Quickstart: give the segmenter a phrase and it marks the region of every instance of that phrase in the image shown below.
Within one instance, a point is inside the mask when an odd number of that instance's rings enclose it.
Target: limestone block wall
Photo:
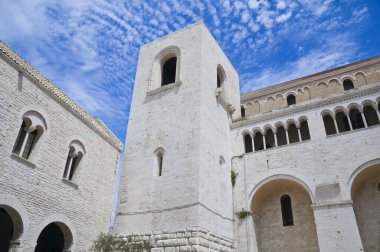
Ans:
[[[147,232],[154,230],[181,229],[196,226],[208,229],[215,234],[233,238],[232,193],[229,164],[231,149],[229,122],[241,115],[239,109],[232,113],[234,108],[239,108],[238,75],[203,23],[198,23],[141,47],[131,108],[119,197],[119,202],[114,232],[124,234]],[[165,86],[160,85],[160,77],[154,69],[163,63],[159,60],[174,56],[178,57],[176,82]],[[159,148],[164,151],[161,177],[157,172],[155,151]],[[222,68],[225,78],[221,87],[217,88],[217,68]]]
[[[121,144],[115,137],[115,142],[97,130],[87,120],[87,115],[81,115],[72,111],[77,105],[68,100],[70,107],[55,95],[56,94],[66,97],[46,79],[45,86],[27,72],[24,67],[32,69],[35,74],[42,75],[16,55],[11,52],[12,57],[0,53],[0,207],[14,211],[20,218],[18,225],[18,236],[13,240],[16,251],[34,251],[38,236],[45,226],[52,222],[60,222],[69,228],[71,234],[65,234],[67,239],[72,238],[72,244],[67,248],[73,251],[87,251],[91,246],[93,241],[100,232],[107,232],[109,227],[112,205],[112,201]],[[22,122],[22,116],[28,111],[35,111],[41,114],[46,122],[46,129],[34,147],[30,157],[26,160],[12,153]],[[62,180],[69,149],[69,144],[74,140],[78,140],[84,145],[85,154],[74,174],[72,181]],[[55,94],[45,87],[55,89]],[[105,128],[98,124],[97,128]],[[105,129],[106,134],[112,134]],[[16,64],[13,60],[21,64]]]
[[[332,94],[343,92],[343,81],[347,79],[352,80],[356,89],[365,85],[369,85],[380,81],[380,57],[378,56],[364,60],[323,72],[304,77],[251,92],[242,95],[241,100],[242,106],[246,107],[246,116],[256,116],[261,113],[265,113],[282,109],[288,107],[286,100],[286,97],[291,94],[295,96],[297,103],[302,103],[311,100],[324,98]]]
[[[252,201],[259,189],[272,181],[279,181],[279,187],[287,181],[297,182],[309,195],[316,225],[319,249],[323,251],[336,251],[343,248],[347,250],[357,250],[364,249],[360,238],[358,226],[354,216],[354,210],[350,193],[351,189],[350,182],[353,178],[355,171],[364,164],[379,159],[379,153],[375,150],[380,147],[378,140],[380,133],[379,125],[333,135],[326,136],[325,130],[321,114],[323,110],[332,110],[339,106],[346,108],[351,104],[362,104],[365,100],[377,102],[380,95],[380,84],[379,82],[346,92],[331,95],[322,100],[305,102],[280,111],[262,115],[252,119],[233,124],[231,134],[234,141],[233,145],[234,155],[231,168],[239,174],[234,189],[234,211],[238,213],[241,209],[252,210]],[[263,128],[267,125],[274,125],[279,122],[285,122],[289,119],[296,119],[300,117],[307,117],[311,139],[306,141],[260,151],[244,154],[244,145],[242,133],[258,128]],[[235,221],[235,239],[238,251],[260,251],[258,242],[263,234],[256,227],[252,218],[247,218],[241,221]],[[276,209],[279,203],[279,198],[276,205],[268,202],[270,208]],[[266,237],[266,240],[279,239],[283,242],[280,237]],[[274,219],[279,218],[278,212],[273,211]],[[310,207],[309,203],[304,202],[305,208]],[[376,222],[377,218],[367,216]],[[363,199],[367,204],[369,204],[368,200]],[[264,226],[274,227],[269,224]]]

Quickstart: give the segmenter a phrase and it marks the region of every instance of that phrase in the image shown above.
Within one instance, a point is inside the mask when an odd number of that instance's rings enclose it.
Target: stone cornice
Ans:
[[[363,60],[342,66],[310,75],[271,86],[257,90],[246,93],[241,95],[241,101],[243,102],[251,99],[258,98],[272,94],[273,94],[298,87],[327,78],[330,78],[336,75],[342,74],[356,69],[365,67],[373,65],[380,62],[380,56],[377,56],[369,58]]]
[[[380,83],[372,84],[368,86],[364,86],[363,88],[342,93],[328,97],[324,98],[319,98],[308,102],[303,104],[301,103],[294,106],[276,111],[266,113],[253,117],[249,117],[245,120],[241,120],[233,122],[230,127],[232,129],[243,127],[259,123],[278,118],[286,117],[288,116],[320,107],[326,106],[327,105],[339,103],[354,98],[369,95],[375,93],[380,92]]]
[[[0,39],[0,57],[2,54],[4,58],[9,60],[19,71],[28,76],[39,86],[45,90],[56,100],[66,108],[72,113],[79,118],[92,129],[96,132],[106,140],[119,151],[123,150],[122,149],[122,144],[120,141],[109,129],[99,122],[82,108],[71,100],[68,96],[61,91],[57,86],[15,52],[2,41]]]

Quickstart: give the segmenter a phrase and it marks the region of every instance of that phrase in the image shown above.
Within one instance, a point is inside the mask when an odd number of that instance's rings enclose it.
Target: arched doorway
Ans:
[[[318,241],[313,211],[311,207],[312,201],[308,191],[299,183],[290,179],[282,178],[278,178],[265,183],[255,192],[252,199],[251,210],[253,214],[254,227],[256,235],[257,246],[259,251],[281,251],[285,252],[289,251],[319,251]]]
[[[0,207],[0,252],[7,252],[9,251],[10,243],[12,239],[14,232],[14,225],[11,217],[9,213],[4,209]]]
[[[22,233],[23,231],[23,223],[21,217],[17,211],[11,207],[7,205],[1,205],[0,203],[0,252],[8,252],[12,245],[12,242],[18,239]]]
[[[71,232],[65,224],[58,222],[53,222],[46,226],[41,232],[37,240],[37,244],[34,252],[60,252],[64,251],[69,248],[72,242]]]
[[[364,250],[370,252],[380,251],[380,210],[380,162],[366,168],[357,174],[352,183],[351,190],[351,197],[353,201],[354,209],[360,235]]]

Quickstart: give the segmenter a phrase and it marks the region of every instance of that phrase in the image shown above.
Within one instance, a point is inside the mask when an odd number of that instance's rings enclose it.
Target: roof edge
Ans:
[[[102,123],[100,123],[80,106],[72,100],[51,81],[39,71],[28,62],[25,60],[0,39],[0,53],[5,56],[8,60],[12,62],[18,70],[29,76],[32,79],[42,88],[46,90],[51,96],[65,107],[72,113],[84,122],[88,126],[92,129],[102,137],[120,152],[122,151],[123,145],[121,141]]]

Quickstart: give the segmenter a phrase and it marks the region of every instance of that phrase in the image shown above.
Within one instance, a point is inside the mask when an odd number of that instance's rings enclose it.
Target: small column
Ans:
[[[368,125],[365,117],[363,112],[360,112],[361,114],[362,119],[365,127],[368,127]]]
[[[264,133],[263,135],[263,140],[264,150],[266,150],[266,141]]]
[[[300,128],[301,127],[297,126],[298,135],[299,139],[299,142],[302,142],[301,133]]]
[[[26,133],[22,146],[20,150],[19,156],[20,155],[22,158],[26,145],[27,142],[31,131],[29,129]]]
[[[289,140],[288,129],[286,128],[285,130],[286,136],[287,146],[289,144]]]
[[[376,109],[377,115],[380,123],[380,113],[378,109]]]
[[[350,131],[353,131],[353,129],[350,117],[351,116],[347,115],[345,116],[348,118],[349,128],[350,126]]]
[[[279,146],[278,145],[277,138],[277,134],[275,131],[274,133],[275,147]]]
[[[252,152],[255,152],[254,137],[252,136],[251,136],[252,144]]]
[[[336,131],[336,134],[340,133],[339,132],[337,124],[336,119],[337,118],[333,117],[333,120]]]

